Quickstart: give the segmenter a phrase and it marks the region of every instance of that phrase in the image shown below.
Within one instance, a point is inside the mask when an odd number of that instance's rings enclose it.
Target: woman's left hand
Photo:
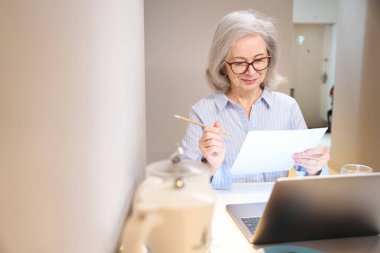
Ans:
[[[302,152],[296,153],[293,154],[293,159],[297,165],[299,165],[305,168],[309,176],[310,175],[315,175],[322,170],[323,166],[325,166],[330,158],[330,153],[328,148],[321,146],[318,147],[309,149],[308,149]]]

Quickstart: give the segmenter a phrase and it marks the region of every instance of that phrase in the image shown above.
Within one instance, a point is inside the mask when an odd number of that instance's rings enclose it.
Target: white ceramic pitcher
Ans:
[[[209,251],[211,240],[211,222],[215,197],[214,191],[210,188],[208,171],[201,162],[187,161],[180,161],[177,156],[170,160],[166,160],[154,163],[147,167],[147,177],[139,186],[136,192],[131,215],[127,221],[123,236],[123,245],[120,252],[131,253],[141,253],[144,244],[148,248],[150,253],[205,253]]]

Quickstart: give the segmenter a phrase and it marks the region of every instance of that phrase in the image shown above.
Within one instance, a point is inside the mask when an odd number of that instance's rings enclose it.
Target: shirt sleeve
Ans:
[[[186,133],[182,141],[182,147],[184,151],[183,159],[187,160],[191,160],[200,161],[202,158],[202,154],[199,148],[199,140],[203,132],[203,128],[197,125],[189,123],[187,129]],[[197,113],[192,109],[191,109],[189,114],[189,118],[196,121],[201,122],[201,120]]]
[[[299,129],[307,129],[307,126],[302,114],[301,110],[299,106],[295,100],[293,100],[294,102],[291,107],[291,118],[290,116],[291,123],[290,121],[291,129],[301,130]]]

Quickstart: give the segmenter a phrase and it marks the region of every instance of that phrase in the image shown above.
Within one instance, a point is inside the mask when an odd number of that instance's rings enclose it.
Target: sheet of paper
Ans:
[[[250,131],[247,135],[240,151],[231,170],[231,174],[246,174],[262,172],[282,171],[290,169],[294,164],[292,157],[294,153],[318,146],[327,128],[315,128],[313,129],[280,131]]]

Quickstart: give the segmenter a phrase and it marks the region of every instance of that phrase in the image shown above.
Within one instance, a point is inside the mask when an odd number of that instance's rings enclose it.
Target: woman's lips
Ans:
[[[243,79],[241,80],[245,83],[243,84],[250,85],[251,85],[255,83],[256,79]]]

